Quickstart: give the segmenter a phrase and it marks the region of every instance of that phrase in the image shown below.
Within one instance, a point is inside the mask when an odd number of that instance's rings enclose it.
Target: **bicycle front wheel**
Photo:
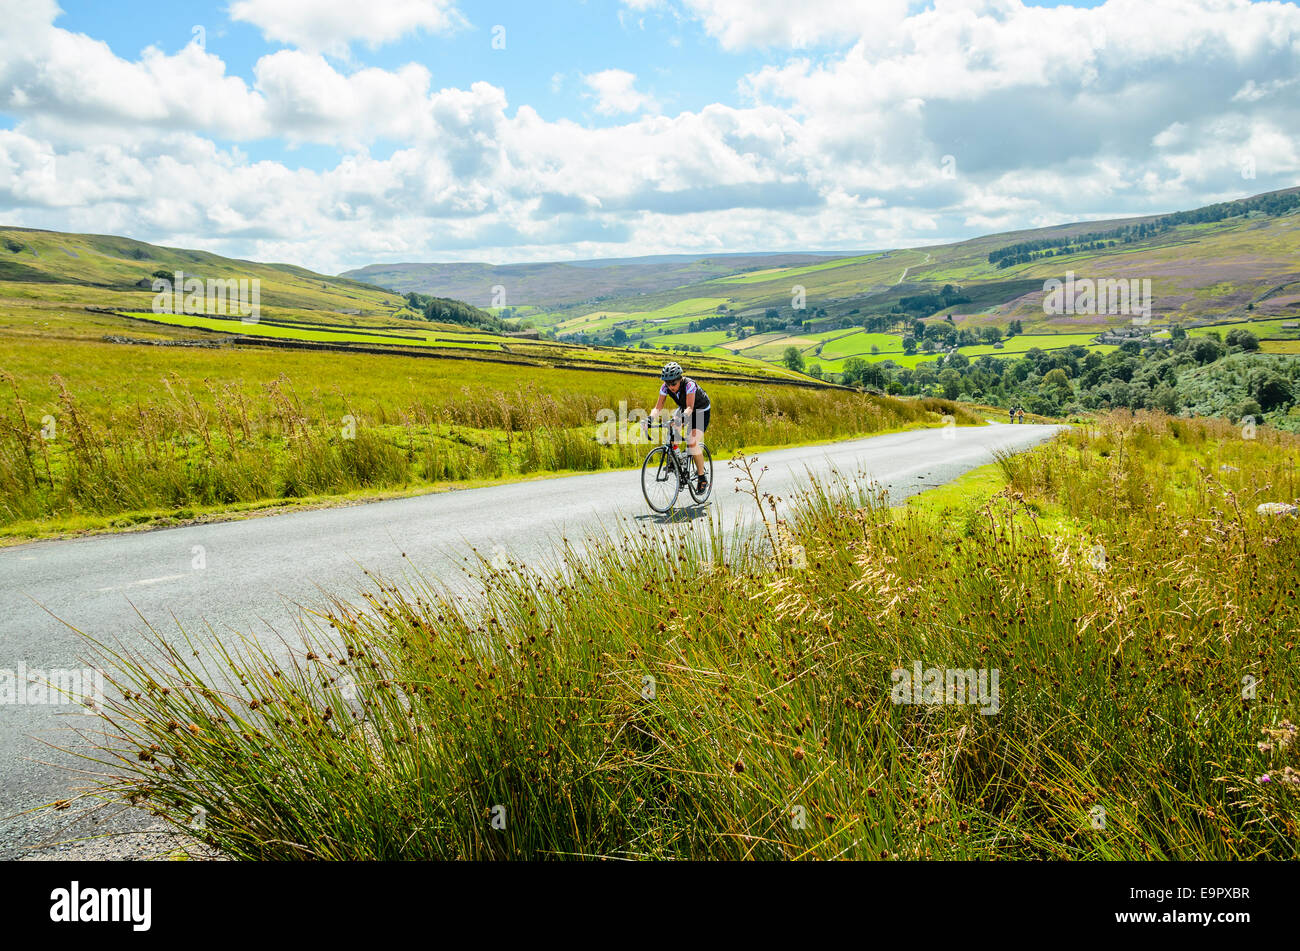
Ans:
[[[660,513],[667,513],[673,508],[681,488],[679,475],[667,449],[661,445],[650,451],[643,463],[641,478],[644,497],[653,511]]]
[[[689,484],[690,494],[695,503],[702,504],[710,499],[713,489],[713,481],[714,477],[713,464],[711,453],[706,445],[701,445],[701,449],[704,470],[707,482],[704,492],[700,493],[696,490],[697,481],[695,477],[697,473],[692,464],[690,468],[692,478]]]

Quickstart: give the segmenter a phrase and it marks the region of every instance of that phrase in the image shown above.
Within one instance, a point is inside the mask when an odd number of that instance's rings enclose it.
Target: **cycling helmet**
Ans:
[[[683,373],[682,367],[677,362],[669,362],[663,368],[661,374],[661,379],[665,382],[672,382],[682,377]]]

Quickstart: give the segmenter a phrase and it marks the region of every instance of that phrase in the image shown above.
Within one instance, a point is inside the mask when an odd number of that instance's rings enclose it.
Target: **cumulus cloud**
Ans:
[[[1153,213],[1292,184],[1300,172],[1300,110],[1291,87],[1300,61],[1300,10],[1292,5],[1225,0],[1113,0],[1093,9],[1024,7],[1018,0],[937,0],[926,6],[804,3],[794,19],[766,0],[732,6],[722,0],[683,0],[671,9],[697,20],[723,47],[783,47],[741,80],[740,105],[712,104],[670,116],[626,69],[609,68],[551,88],[576,89],[607,122],[594,124],[542,115],[515,91],[488,82],[442,88],[423,64],[381,69],[326,57],[337,44],[372,41],[355,31],[324,31],[260,57],[246,76],[229,75],[221,58],[196,46],[124,60],[99,40],[59,28],[51,0],[31,0],[14,10],[0,39],[0,110],[18,121],[0,134],[0,216],[24,225],[102,232],[334,270],[395,258],[520,260],[679,251],[905,246],[1081,218]],[[339,154],[320,168],[294,168],[292,153],[253,162],[240,148],[300,142],[332,146]],[[365,26],[384,37],[398,27]],[[391,14],[406,5],[377,4]]]
[[[447,33],[467,24],[452,0],[369,0],[360,6],[353,0],[237,0],[229,7],[230,19],[248,22],[258,27],[267,40],[288,44],[309,51],[344,56],[355,41],[374,48],[421,30],[433,33]]]
[[[635,87],[637,77],[633,73],[619,69],[608,69],[585,75],[581,78],[595,100],[595,109],[597,113],[608,116],[645,111],[657,111],[659,107],[653,97],[638,91]]]

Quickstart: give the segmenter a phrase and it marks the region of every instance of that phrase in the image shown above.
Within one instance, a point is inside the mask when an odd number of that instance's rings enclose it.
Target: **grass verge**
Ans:
[[[334,601],[302,648],[275,655],[249,641],[231,647],[160,635],[146,656],[101,646],[115,691],[103,712],[112,737],[98,756],[113,779],[88,795],[129,799],[238,859],[529,858],[591,857],[752,859],[849,858],[1296,859],[1300,812],[1295,565],[1300,559],[1300,519],[1255,514],[1255,503],[1297,497],[1297,437],[1265,429],[1248,441],[1226,424],[1117,413],[969,478],[966,489],[894,510],[867,484],[815,486],[778,516],[749,457],[738,459],[738,487],[753,499],[752,533],[727,534],[696,522],[675,533],[644,529],[563,555],[554,566],[482,565],[485,596],[474,605],[451,599],[436,585],[378,585],[362,605]],[[924,673],[914,692],[900,687],[918,666]]]

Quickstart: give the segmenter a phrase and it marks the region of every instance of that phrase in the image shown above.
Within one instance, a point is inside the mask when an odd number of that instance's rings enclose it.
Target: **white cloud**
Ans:
[[[432,33],[447,33],[467,24],[452,0],[367,0],[362,4],[349,0],[237,0],[229,6],[231,19],[256,24],[267,40],[288,44],[312,52],[322,52],[340,56],[346,55],[352,43],[360,42],[374,48],[420,30]]]
[[[645,111],[658,111],[659,105],[652,96],[640,92],[635,88],[636,74],[620,69],[608,69],[583,76],[583,82],[592,91],[591,96],[596,100],[595,111],[602,115],[615,115]]]
[[[542,116],[515,92],[484,82],[439,89],[427,67],[360,68],[324,58],[325,47],[368,38],[346,30],[261,57],[246,78],[229,75],[221,58],[194,45],[171,55],[152,48],[128,61],[97,40],[54,27],[57,8],[48,0],[32,0],[15,10],[0,38],[0,109],[18,124],[0,135],[0,217],[30,226],[128,234],[142,239],[335,270],[383,259],[530,259],[658,252],[903,246],[1080,217],[1163,211],[1293,183],[1300,174],[1300,108],[1288,88],[1300,65],[1300,10],[1291,5],[1215,0],[1111,0],[1099,9],[1026,8],[1017,0],[941,0],[884,28],[832,16],[815,0],[801,7],[800,23],[778,23],[775,4],[757,0],[750,23],[721,1],[690,3],[721,44],[797,46],[851,27],[852,42],[835,53],[782,54],[744,79],[745,106],[714,104],[669,116],[628,70],[608,69],[580,77],[596,115],[624,118],[602,127]],[[323,169],[293,168],[294,153],[258,162],[224,142],[319,143],[339,150]],[[1257,180],[1242,180],[1244,159],[1254,162]],[[945,175],[943,156],[954,155],[956,176]]]

